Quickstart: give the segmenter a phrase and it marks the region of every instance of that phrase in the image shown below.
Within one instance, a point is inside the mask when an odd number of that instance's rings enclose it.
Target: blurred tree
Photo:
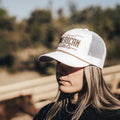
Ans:
[[[68,2],[69,9],[71,14],[72,14],[77,11],[77,4],[74,0],[74,2],[71,0]]]
[[[118,36],[120,36],[120,5],[117,5],[114,13],[112,16],[114,16],[114,20],[113,18],[114,22],[114,27],[115,29],[114,34]]]
[[[35,24],[40,25],[44,23],[50,23],[52,19],[52,16],[50,11],[48,10],[42,10],[36,9],[38,10],[33,11],[29,19],[28,20],[28,25],[31,25]]]
[[[18,50],[30,47],[40,47],[50,49],[57,46],[59,41],[60,36],[66,31],[69,29],[77,27],[86,27],[86,26],[99,34],[104,39],[106,44],[107,44],[107,49],[108,53],[107,58],[108,63],[105,64],[107,65],[111,65],[112,61],[115,64],[120,63],[120,46],[119,48],[120,42],[120,33],[119,35],[120,29],[120,5],[118,5],[114,8],[109,8],[103,9],[99,6],[93,6],[86,8],[82,10],[77,10],[77,4],[71,0],[69,2],[70,16],[64,16],[62,8],[58,9],[57,14],[58,12],[58,18],[52,18],[51,10],[41,10],[37,9],[32,12],[30,17],[20,22],[17,22],[15,17],[13,17],[9,16],[7,12],[4,8],[0,8],[0,53],[1,51],[0,58],[0,65],[5,65],[9,67],[13,66],[19,70],[20,69],[27,69],[27,68],[32,70],[32,68],[42,72],[46,75],[48,70],[47,71],[48,64],[40,64],[36,62],[33,66],[33,61],[31,62],[26,61],[22,62],[22,60],[19,65],[15,65],[17,64],[15,57],[12,53],[17,51]],[[45,68],[45,71],[42,69]]]
[[[94,27],[94,29],[100,33],[104,38],[106,40],[113,40],[116,35],[119,36],[120,26],[120,19],[119,21],[120,17],[120,13],[119,15],[120,10],[117,8],[119,8],[118,6],[114,9],[109,8],[104,10],[100,9],[97,9],[96,12],[93,17],[93,23],[92,23]]]
[[[4,57],[9,54],[14,50],[16,50],[16,45],[14,39],[13,41],[12,31],[11,34],[7,31],[0,31],[0,49],[1,55],[0,53],[0,58],[3,57]]]
[[[34,69],[41,74],[46,75],[50,75],[54,73],[53,70],[54,72],[55,64],[48,62],[50,63],[46,62],[42,62],[42,63],[37,60],[35,60],[34,63]],[[52,71],[51,69],[52,67]],[[50,69],[50,70],[49,71],[49,69]]]
[[[57,12],[58,14],[58,16],[59,18],[63,16],[63,9],[61,8],[59,8]]]
[[[71,22],[75,24],[78,23],[86,23],[89,24],[87,23],[91,24],[93,21],[92,22],[93,18],[94,14],[95,16],[97,9],[100,7],[96,8],[98,7],[92,7],[91,5],[91,7],[83,9],[82,11],[75,11],[71,14],[70,19]]]
[[[57,12],[58,15],[57,22],[58,20],[57,24],[59,24],[59,23],[65,26],[66,25],[68,25],[70,23],[67,17],[65,15],[64,17],[63,10],[62,8],[59,8]]]
[[[49,48],[53,48],[52,43],[54,40],[54,32],[56,31],[54,31],[52,26],[48,26],[46,30],[46,34],[45,45]]]
[[[14,56],[11,54],[6,55],[3,59],[2,57],[0,60],[0,65],[2,66],[6,66],[9,67],[7,68],[12,67],[13,63],[14,65],[15,60]]]
[[[9,17],[6,10],[2,8],[0,8],[0,29],[3,30],[8,30],[13,31],[15,28],[15,22],[16,18],[14,17]]]
[[[32,43],[32,44],[36,44],[40,43],[42,46],[42,44],[44,45],[46,37],[46,34],[48,34],[46,28],[47,30],[47,25],[51,23],[52,19],[52,16],[50,10],[36,10],[34,11],[33,11],[30,17],[27,21],[27,31],[30,35]]]

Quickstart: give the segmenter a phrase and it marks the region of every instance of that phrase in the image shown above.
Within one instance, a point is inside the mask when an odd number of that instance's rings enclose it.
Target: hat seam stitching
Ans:
[[[59,49],[58,49],[55,51],[59,51],[70,55],[84,62],[88,64],[92,64],[88,62],[74,55],[64,51]]]

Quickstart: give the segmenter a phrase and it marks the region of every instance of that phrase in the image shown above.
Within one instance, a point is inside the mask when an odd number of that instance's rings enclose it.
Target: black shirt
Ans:
[[[120,120],[120,110],[105,110],[101,112],[100,112],[91,105],[87,107],[84,111],[79,119],[80,120]],[[71,120],[72,117],[72,113],[70,113],[66,112],[66,109],[64,108],[60,110],[54,117],[54,118],[51,119],[54,120]],[[51,104],[49,104],[42,108],[34,118],[33,120],[43,120],[43,119],[48,111],[51,107],[53,104],[52,102]],[[72,107],[70,108],[75,109],[75,106],[70,105],[69,108]]]

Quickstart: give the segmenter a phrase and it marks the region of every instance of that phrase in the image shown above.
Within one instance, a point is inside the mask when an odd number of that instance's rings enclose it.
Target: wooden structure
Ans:
[[[16,83],[3,86],[0,87],[0,102],[7,100],[8,100],[19,97],[19,96],[23,96],[30,95],[32,96],[32,100],[34,105],[36,109],[39,109],[48,103],[52,101],[49,101],[54,98],[57,94],[58,90],[58,84],[57,84],[55,75],[54,75],[46,77],[35,79],[27,81]],[[111,91],[114,93],[120,94],[120,65],[116,65],[116,66],[107,67],[103,69],[103,72],[104,78],[106,82],[110,87]]]

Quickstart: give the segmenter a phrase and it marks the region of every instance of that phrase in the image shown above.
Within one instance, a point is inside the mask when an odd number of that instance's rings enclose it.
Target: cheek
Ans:
[[[71,86],[75,92],[76,92],[80,91],[83,87],[83,74],[81,73],[82,74],[77,73],[79,74],[75,74],[75,75],[70,78],[72,78],[71,81]]]
[[[83,81],[81,80],[77,80],[79,81],[75,80],[73,83],[72,81],[72,86],[75,91],[76,89],[76,92],[81,90],[83,87]]]
[[[81,91],[83,87],[83,71],[80,71],[73,73],[69,75],[68,76],[63,78],[63,80],[66,80],[70,82],[64,82],[61,84],[59,84],[59,87],[60,91],[64,92],[65,93],[73,93]]]
[[[81,91],[83,87],[83,81],[81,80],[76,80],[78,79],[74,80],[76,79],[72,80],[72,78],[70,83],[66,83],[61,85],[59,85],[60,92],[61,91],[65,93],[73,93]]]

